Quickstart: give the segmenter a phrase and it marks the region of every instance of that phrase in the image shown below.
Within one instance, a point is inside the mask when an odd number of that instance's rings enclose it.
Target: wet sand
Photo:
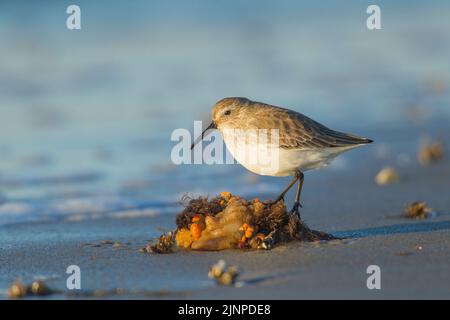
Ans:
[[[0,144],[0,298],[6,298],[7,287],[19,276],[26,283],[43,276],[49,286],[64,293],[42,298],[210,298],[449,298],[450,212],[450,166],[447,143],[444,161],[425,168],[416,163],[417,146],[429,138],[450,141],[450,84],[449,74],[450,24],[448,3],[429,5],[385,1],[383,8],[390,19],[381,31],[368,31],[365,25],[365,7],[359,2],[340,4],[338,13],[318,2],[288,1],[282,6],[272,1],[258,2],[226,1],[219,8],[213,1],[200,1],[195,5],[182,1],[137,1],[133,7],[119,1],[109,4],[107,16],[101,2],[79,0],[81,7],[90,14],[86,31],[67,34],[60,5],[8,2],[0,12],[0,37],[3,41],[0,78],[1,129]],[[268,251],[182,252],[169,255],[149,255],[137,251],[162,231],[175,228],[175,203],[185,191],[201,194],[229,191],[245,197],[273,198],[289,180],[253,176],[240,166],[174,165],[169,157],[176,141],[169,141],[174,129],[183,128],[193,132],[193,121],[209,118],[211,104],[228,95],[239,95],[292,108],[334,129],[369,137],[376,143],[336,158],[333,168],[306,173],[302,216],[311,228],[348,238],[324,244],[287,244]],[[242,288],[219,288],[206,277],[210,265],[222,258],[241,269]],[[406,203],[423,200],[440,214],[426,221],[413,221],[398,217]],[[379,188],[373,181],[376,173],[385,165],[394,165],[400,173],[400,183]],[[80,266],[82,292],[77,295],[66,290],[66,267],[73,264]],[[366,267],[372,263],[381,266],[382,290],[366,289]],[[121,215],[144,214],[159,216],[119,219]],[[124,288],[119,295],[97,290],[110,290]],[[104,241],[119,241],[124,245],[99,244]],[[20,14],[40,19],[20,19]],[[292,192],[287,200],[292,204]]]
[[[349,174],[343,171],[307,175],[302,215],[311,228],[328,232],[347,239],[323,243],[293,243],[279,246],[270,251],[182,252],[163,255],[151,255],[137,251],[164,230],[175,228],[174,215],[168,214],[147,218],[125,219],[102,219],[73,222],[67,221],[2,226],[0,230],[0,282],[1,298],[6,298],[6,289],[17,276],[27,283],[36,278],[45,277],[50,287],[65,292],[42,298],[97,298],[216,299],[265,299],[354,298],[358,299],[399,298],[450,298],[450,274],[447,269],[450,253],[450,200],[448,193],[450,165],[444,162],[426,168],[412,164],[401,169],[402,181],[397,184],[380,187],[373,183],[374,170],[357,170]],[[241,287],[217,287],[207,276],[208,268],[220,258],[239,268]],[[405,204],[416,200],[424,200],[438,213],[436,217],[421,221],[405,219],[399,216]],[[80,265],[82,276],[81,281],[82,291],[77,293],[65,289],[67,265]],[[381,290],[368,290],[366,286],[366,268],[373,263],[381,267]],[[117,294],[92,292],[96,290],[114,290],[118,288],[125,289]],[[111,243],[101,244],[103,240],[120,241],[122,246],[114,247]]]

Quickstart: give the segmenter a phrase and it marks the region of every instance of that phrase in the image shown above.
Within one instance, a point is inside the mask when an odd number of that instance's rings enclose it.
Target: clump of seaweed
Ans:
[[[49,295],[57,292],[46,286],[44,282],[40,281],[35,281],[30,285],[24,285],[19,278],[13,283],[8,290],[8,299],[18,299],[23,298],[27,296],[40,296]]]
[[[171,231],[170,231],[166,234],[162,234],[155,242],[151,243],[148,244],[145,248],[141,249],[143,251],[149,253],[156,253],[161,254],[168,253],[172,253],[174,249],[175,245],[175,237],[173,232]]]
[[[433,213],[433,209],[432,209],[428,207],[427,206],[426,202],[421,201],[417,201],[410,204],[406,206],[403,212],[403,216],[407,218],[421,220],[429,218]]]
[[[271,206],[263,203],[262,212],[255,211],[256,214],[254,223],[258,228],[258,230],[272,239],[272,243],[287,242],[296,240],[312,242],[310,241],[331,240],[336,239],[336,238],[328,234],[310,229],[304,222],[300,220],[298,216],[287,212],[284,202],[282,200],[276,204]]]
[[[218,262],[211,267],[208,273],[208,277],[215,280],[216,283],[220,285],[230,286],[235,284],[237,278],[239,274],[237,267],[233,266],[231,266],[227,268],[226,262],[223,260],[219,260]]]
[[[430,143],[425,145],[419,150],[418,155],[418,159],[420,163],[420,164],[425,166],[437,161],[444,157],[444,150],[443,146],[441,142],[437,141],[437,142]]]
[[[185,208],[181,213],[177,215],[176,219],[176,223],[179,228],[188,228],[191,223],[192,219],[195,215],[214,216],[225,209],[225,203],[224,198],[220,197],[216,197],[210,200],[204,197],[194,198],[196,199],[191,198],[187,195],[184,195],[181,201]]]
[[[229,192],[222,192],[216,197],[210,200],[204,198],[190,199],[185,203],[185,209],[176,217],[177,224],[176,241],[178,246],[185,249],[202,250],[219,250],[235,248],[269,249],[278,243],[297,240],[304,241],[333,240],[333,236],[309,229],[298,217],[287,212],[283,200],[273,204],[262,202],[258,199],[248,200],[233,195]]]
[[[229,192],[221,192],[219,195],[209,200],[204,197],[183,199],[185,207],[176,217],[177,227],[176,231],[163,234],[159,239],[140,250],[149,253],[173,253],[177,248],[196,250],[207,250],[214,251],[228,249],[271,249],[274,245],[291,241],[316,241],[338,239],[330,235],[322,232],[311,230],[298,216],[288,213],[283,200],[273,204],[262,202],[258,199],[248,200],[233,195]]]

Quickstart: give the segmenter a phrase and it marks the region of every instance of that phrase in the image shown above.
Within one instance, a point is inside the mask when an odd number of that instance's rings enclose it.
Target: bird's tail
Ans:
[[[373,140],[366,138],[360,137],[356,135],[339,132],[330,129],[328,133],[327,131],[327,135],[335,139],[335,143],[334,143],[336,147],[342,147],[356,145],[368,144],[373,142]]]

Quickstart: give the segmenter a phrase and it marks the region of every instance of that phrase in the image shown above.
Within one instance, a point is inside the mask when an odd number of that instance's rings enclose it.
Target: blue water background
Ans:
[[[2,1],[0,5],[0,224],[35,221],[152,215],[179,210],[177,202],[185,192],[211,195],[223,189],[244,195],[274,195],[286,181],[253,176],[238,166],[173,166],[170,157],[172,131],[177,128],[193,129],[193,120],[206,120],[215,101],[227,96],[240,96],[293,108],[335,129],[370,136],[379,144],[369,151],[346,155],[327,170],[347,170],[368,164],[360,158],[373,157],[391,149],[412,160],[422,133],[447,137],[450,114],[450,3],[446,1],[376,1],[382,10],[382,30],[369,31],[366,27],[368,1],[159,1]],[[80,5],[82,12],[82,31],[66,30],[66,7],[73,3]]]

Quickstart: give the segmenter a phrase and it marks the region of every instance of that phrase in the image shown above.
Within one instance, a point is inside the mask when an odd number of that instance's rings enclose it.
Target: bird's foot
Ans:
[[[290,210],[291,214],[294,214],[298,216],[299,220],[301,220],[300,214],[300,210],[298,209],[302,208],[302,206],[299,202],[295,202],[293,207],[291,211]]]

